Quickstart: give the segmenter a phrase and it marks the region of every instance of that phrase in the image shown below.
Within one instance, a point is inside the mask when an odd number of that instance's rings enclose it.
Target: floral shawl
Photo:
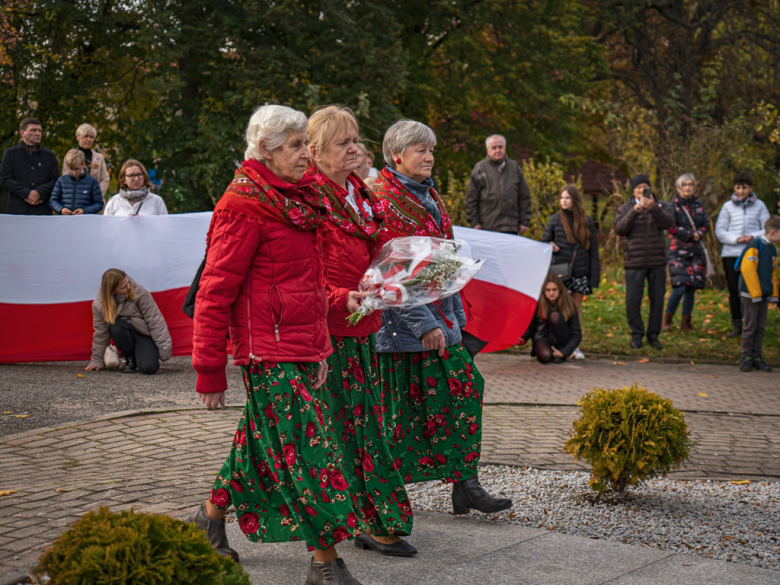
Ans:
[[[316,165],[312,164],[307,171],[306,177],[313,179],[314,184],[312,189],[306,189],[304,193],[304,200],[315,209],[319,210],[326,220],[334,224],[348,234],[368,241],[375,242],[379,239],[379,234],[384,216],[384,210],[378,198],[365,184],[358,176],[353,173],[349,175],[348,180],[354,188],[354,193],[360,212],[356,211],[346,199],[348,192],[342,187],[330,180]]]
[[[384,242],[396,237],[400,237],[416,235],[453,239],[452,222],[442,199],[434,189],[430,191],[441,211],[441,229],[425,208],[393,175],[388,169],[384,168],[374,186],[374,190],[383,206],[385,213],[385,227],[381,236]]]

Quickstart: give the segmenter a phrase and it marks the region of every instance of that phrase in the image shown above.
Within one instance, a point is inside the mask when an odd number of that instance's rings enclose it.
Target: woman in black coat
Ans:
[[[691,315],[694,307],[696,290],[704,288],[706,280],[706,258],[703,240],[710,226],[703,204],[695,195],[696,181],[692,174],[682,174],[677,181],[678,195],[673,198],[669,205],[669,210],[673,217],[673,226],[669,228],[668,265],[672,289],[666,308],[662,330],[669,330],[675,313],[682,299],[682,310],[680,330],[684,332],[692,331]]]
[[[581,304],[584,297],[590,295],[599,284],[600,278],[600,264],[597,235],[593,221],[585,212],[580,191],[575,185],[570,184],[562,191],[559,202],[560,211],[552,215],[546,224],[542,240],[551,244],[554,252],[553,264],[564,263],[571,265],[571,278],[566,282],[566,286],[575,304],[581,323]],[[578,348],[575,358],[582,359],[581,353]]]
[[[524,345],[528,339],[533,339],[533,349],[532,353],[540,363],[565,363],[568,357],[572,358],[582,339],[582,333],[578,313],[572,298],[567,291],[560,277],[554,274],[548,274],[543,285],[542,293],[534,318],[523,336],[519,341],[519,345]]]

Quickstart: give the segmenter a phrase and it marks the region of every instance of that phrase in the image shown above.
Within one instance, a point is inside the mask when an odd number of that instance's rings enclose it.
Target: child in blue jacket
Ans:
[[[97,180],[89,175],[84,169],[85,159],[84,153],[76,148],[67,153],[65,160],[65,166],[69,169],[69,174],[63,175],[58,179],[53,189],[49,204],[53,211],[62,215],[97,214],[103,207],[104,203],[100,186]]]

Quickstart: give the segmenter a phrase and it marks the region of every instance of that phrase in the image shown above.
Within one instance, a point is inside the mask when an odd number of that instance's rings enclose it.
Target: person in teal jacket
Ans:
[[[774,216],[765,221],[765,234],[752,239],[746,246],[736,264],[740,272],[739,283],[740,298],[744,321],[742,336],[742,361],[739,369],[744,372],[749,372],[753,369],[768,372],[773,370],[762,358],[762,349],[764,330],[767,323],[768,304],[773,303],[778,304],[778,282],[777,251],[774,244],[780,243],[780,217]]]

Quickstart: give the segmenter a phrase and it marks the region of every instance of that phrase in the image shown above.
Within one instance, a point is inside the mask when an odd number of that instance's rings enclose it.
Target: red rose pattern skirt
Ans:
[[[264,363],[242,367],[248,398],[233,441],[231,451],[216,479],[209,500],[216,508],[225,509],[232,503],[236,508],[240,528],[251,541],[259,542],[305,541],[310,550],[327,548],[343,540],[352,538],[365,531],[357,498],[351,493],[328,433],[323,424],[321,401],[317,397],[324,389],[312,390],[317,368],[317,363]]]
[[[386,409],[385,417],[391,454],[406,483],[412,483],[439,479],[450,482],[476,477],[481,448],[482,400],[484,381],[467,350],[461,344],[448,347],[441,358],[437,352],[379,353],[380,374]]]
[[[383,422],[383,402],[375,346],[375,338],[373,334],[368,337],[331,337],[334,352],[328,359],[329,370],[327,382],[318,394],[321,400],[325,426],[331,431],[330,439],[336,450],[343,472],[363,519],[373,534],[384,537],[390,534],[407,535],[411,533],[413,520],[411,507],[402,476],[393,463]]]

